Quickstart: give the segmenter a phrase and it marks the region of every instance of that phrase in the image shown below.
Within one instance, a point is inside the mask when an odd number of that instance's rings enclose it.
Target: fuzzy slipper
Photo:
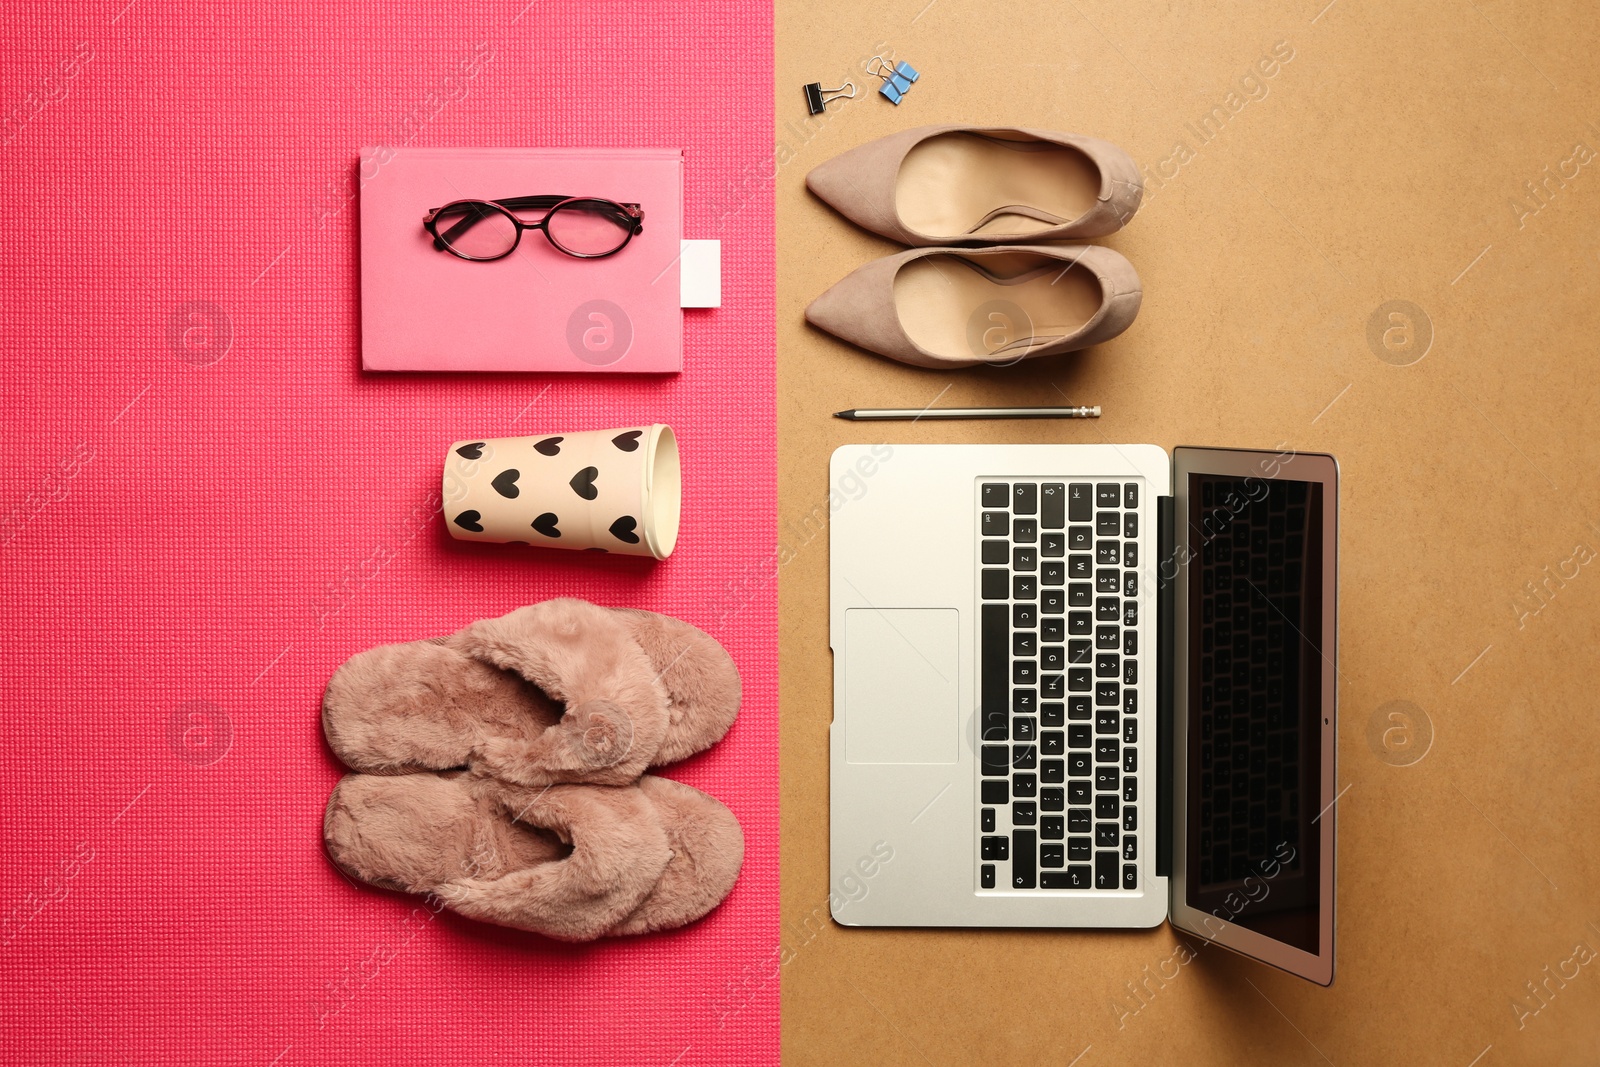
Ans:
[[[420,773],[396,776],[347,775],[334,790],[325,814],[324,837],[330,859],[351,877],[382,888],[437,896],[444,905],[466,917],[574,942],[675,928],[701,918],[729,894],[742,863],[744,844],[738,821],[720,801],[680,783],[647,775],[631,787],[561,786],[530,789],[467,773]]]
[[[474,623],[447,637],[377,647],[353,656],[330,679],[323,701],[323,730],[335,754],[351,769],[376,775],[471,767],[526,786],[570,781],[621,786],[633,782],[649,767],[672,762],[709,747],[725,735],[738,711],[741,689],[738,672],[726,651],[707,634],[679,620],[638,609],[607,609],[577,599],[555,599]]]

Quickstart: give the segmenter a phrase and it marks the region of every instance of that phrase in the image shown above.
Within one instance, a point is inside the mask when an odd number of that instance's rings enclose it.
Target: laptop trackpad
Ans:
[[[959,612],[955,609],[892,609],[862,608],[846,610],[844,652],[845,759],[850,764],[951,764],[957,761],[958,716],[957,697],[958,633]]]

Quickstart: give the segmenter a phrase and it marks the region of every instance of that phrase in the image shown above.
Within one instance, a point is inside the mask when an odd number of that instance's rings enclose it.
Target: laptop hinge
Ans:
[[[1174,529],[1174,498],[1170,496],[1157,497],[1158,556],[1157,615],[1156,773],[1155,780],[1158,792],[1155,844],[1156,875],[1169,877],[1172,872],[1173,820],[1174,799],[1173,748],[1174,638],[1175,624],[1174,605],[1178,562],[1175,556]]]

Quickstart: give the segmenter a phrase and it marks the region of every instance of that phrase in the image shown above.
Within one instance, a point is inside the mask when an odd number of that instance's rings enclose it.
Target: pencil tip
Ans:
[[[856,409],[849,409],[840,411],[834,413],[834,416],[838,418],[852,420],[856,418]]]

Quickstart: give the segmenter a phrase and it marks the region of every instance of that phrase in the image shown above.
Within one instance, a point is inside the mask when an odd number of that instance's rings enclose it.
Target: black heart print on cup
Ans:
[[[629,544],[638,544],[641,538],[635,531],[638,521],[632,516],[621,516],[610,525],[609,532],[619,540]]]
[[[613,438],[612,442],[616,447],[625,452],[632,452],[638,449],[642,430],[632,430],[619,435]]]
[[[547,512],[540,515],[532,522],[531,527],[540,534],[553,539],[560,539],[561,533],[557,526],[559,519],[555,513]]]
[[[534,445],[535,450],[542,455],[549,457],[557,456],[560,451],[560,443],[565,439],[561,435],[541,440]]]
[[[483,532],[484,528],[481,524],[481,514],[475,510],[466,510],[457,515],[453,520],[458,527],[474,532]]]
[[[508,469],[497,475],[491,483],[493,487],[501,496],[511,499],[518,497],[520,491],[516,483],[521,471],[516,469]]]
[[[483,448],[486,442],[474,442],[462,446],[456,449],[457,454],[462,457],[467,459],[474,460],[481,458]]]
[[[586,500],[595,500],[599,493],[594,484],[599,474],[598,468],[591,466],[582,469],[570,480],[569,485],[580,497]]]

